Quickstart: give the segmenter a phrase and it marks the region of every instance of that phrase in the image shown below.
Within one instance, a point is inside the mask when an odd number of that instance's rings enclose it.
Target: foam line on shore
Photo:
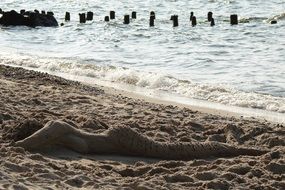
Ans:
[[[277,115],[278,118],[285,114],[285,98],[251,92],[245,92],[221,85],[215,84],[200,84],[187,80],[180,80],[172,76],[168,75],[149,72],[138,71],[128,68],[117,67],[110,65],[103,65],[99,66],[92,62],[82,63],[76,60],[58,59],[49,59],[25,57],[16,58],[4,57],[0,57],[0,64],[19,66],[35,70],[46,72],[75,80],[85,80],[92,84],[99,84],[105,86],[109,86],[132,92],[133,90],[134,92],[152,97],[160,98],[163,94],[166,100],[171,100],[175,99],[175,101],[184,104],[207,107],[226,110],[241,110],[237,113],[244,113],[249,112],[252,116],[269,115]],[[242,108],[251,108],[253,111],[248,111]],[[269,111],[262,114],[262,110]]]
[[[121,84],[114,83],[105,81],[95,80],[91,77],[71,75],[69,74],[49,71],[37,69],[33,69],[29,67],[22,67],[29,70],[33,70],[41,72],[46,72],[49,74],[59,76],[66,79],[81,82],[88,85],[98,85],[106,91],[112,94],[122,94],[129,97],[136,99],[143,99],[149,102],[153,103],[157,103],[167,105],[172,105],[182,107],[187,107],[194,110],[200,111],[205,113],[222,115],[223,116],[251,118],[264,119],[272,122],[279,123],[285,123],[285,114],[281,113],[258,109],[246,108],[234,106],[225,105],[220,103],[216,103],[203,100],[193,99],[180,96],[169,93],[163,91],[159,91],[151,89],[147,89],[131,85]]]
[[[112,93],[123,94],[132,98],[141,99],[154,103],[169,104],[181,107],[188,107],[195,110],[214,114],[225,115],[223,116],[249,117],[261,119],[265,119],[274,122],[281,123],[285,123],[285,114],[283,113],[274,112],[260,109],[247,108],[234,106],[226,105],[219,103],[211,102],[203,100],[193,99],[180,96],[169,93],[163,91],[147,90],[145,88],[130,86],[132,85],[115,84],[115,83],[99,81],[93,79],[89,77],[75,76],[57,73],[49,73],[65,78],[65,79],[78,81],[89,85],[96,84],[105,87],[104,89]]]

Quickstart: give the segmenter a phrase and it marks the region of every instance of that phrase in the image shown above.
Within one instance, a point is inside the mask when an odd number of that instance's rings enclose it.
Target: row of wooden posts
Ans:
[[[86,21],[92,21],[93,19],[93,12],[90,12],[90,11],[86,13],[80,13],[79,16],[79,22],[82,23],[86,23]],[[155,26],[154,22],[156,18],[155,13],[156,12],[152,11],[150,12],[149,25],[151,27]],[[237,25],[238,23],[238,15],[234,14],[232,15],[230,15],[230,24],[233,25]],[[213,13],[212,12],[208,12],[207,20],[210,22],[210,26],[214,26],[215,25],[215,21],[213,17]],[[190,20],[191,24],[193,27],[197,25],[197,21],[196,17],[192,11],[190,14]],[[105,16],[104,20],[105,22],[109,22],[111,20],[115,19],[115,11],[110,11],[110,15],[109,16]],[[170,19],[171,20],[173,21],[173,27],[178,27],[179,25],[178,19],[178,15],[172,15]],[[130,15],[124,15],[124,24],[129,24],[130,22]],[[65,21],[70,21],[70,13],[68,12],[66,12],[65,17]],[[131,18],[134,19],[138,18],[137,17],[137,14],[134,10],[131,14]]]
[[[79,22],[82,23],[86,23],[86,21],[92,21],[94,13],[90,11],[86,13],[80,13],[79,16]],[[233,25],[238,25],[238,15],[236,14],[232,14],[234,15],[230,15],[230,24]],[[154,26],[154,22],[156,18],[154,10],[150,12],[149,26],[152,27]],[[209,23],[210,21],[210,26],[215,26],[215,21],[213,17],[213,13],[212,12],[208,12],[207,19]],[[109,22],[111,20],[115,19],[115,11],[110,11],[110,15],[104,17],[105,22]],[[196,17],[192,11],[190,14],[190,21],[193,27],[197,25],[197,21]],[[173,21],[173,27],[178,27],[179,23],[178,22],[178,15],[172,15],[170,19],[171,20]],[[53,16],[54,14],[53,12],[49,11],[48,12],[42,11],[34,10],[35,13],[51,15]],[[124,24],[129,24],[130,22],[130,15],[124,15]],[[66,11],[65,17],[65,21],[70,21],[70,13]],[[132,20],[137,18],[137,12],[133,11],[131,15]],[[269,22],[271,23],[269,24],[277,24],[277,20],[273,20]],[[20,10],[20,14],[24,14],[26,10],[22,9],[24,10]],[[0,14],[4,14],[1,8],[0,9]],[[64,25],[63,23],[60,25]]]

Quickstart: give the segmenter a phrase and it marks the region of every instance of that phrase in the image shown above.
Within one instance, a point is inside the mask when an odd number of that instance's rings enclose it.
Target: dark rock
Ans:
[[[25,12],[23,15],[16,12],[16,11],[13,10],[9,12],[4,12],[2,17],[0,19],[0,24],[6,26],[26,26],[31,27],[42,26],[47,27],[58,26],[58,23],[54,17],[55,16],[41,14],[34,12]]]
[[[54,16],[54,13],[52,11],[48,11],[47,14],[48,15]]]

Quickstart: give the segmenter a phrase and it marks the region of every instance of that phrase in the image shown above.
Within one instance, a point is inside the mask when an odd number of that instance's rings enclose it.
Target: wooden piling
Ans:
[[[192,21],[192,27],[195,27],[197,25],[197,21],[195,16],[193,16],[192,19],[191,23]]]
[[[94,16],[93,12],[89,11],[88,13],[87,11],[87,15],[86,20],[91,21],[93,20],[93,14]]]
[[[79,22],[82,23],[86,23],[86,14],[84,13],[80,13],[79,16]]]
[[[213,17],[212,18],[213,14],[212,12],[208,12],[207,19],[208,17],[208,22],[211,22]]]
[[[214,18],[212,18],[210,26],[215,26],[215,22]]]
[[[150,12],[150,16],[154,16],[154,19],[156,19],[155,13],[156,12],[152,11]]]
[[[178,15],[173,15],[173,27],[178,27],[179,23],[178,25]]]
[[[137,14],[134,10],[132,13],[132,19],[136,19],[137,18]]]
[[[130,15],[124,15],[124,24],[129,24],[130,22]]]
[[[110,21],[109,16],[105,16],[104,20],[105,22],[109,22]]]
[[[230,21],[231,25],[238,25],[238,15],[234,14],[230,16]]]
[[[190,12],[190,20],[191,22],[194,15],[194,12]]]
[[[154,25],[155,16],[153,14],[152,16],[151,14],[149,23],[150,27],[153,27]]]
[[[115,19],[115,11],[110,11],[110,17],[111,21],[113,19]]]
[[[70,14],[71,13],[67,12],[65,14],[65,21],[70,21]]]

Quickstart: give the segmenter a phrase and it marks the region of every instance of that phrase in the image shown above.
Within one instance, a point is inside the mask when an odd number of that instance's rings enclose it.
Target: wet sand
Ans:
[[[207,110],[197,111],[188,107],[169,105],[164,102],[147,101],[134,96],[130,97],[126,94],[104,89],[96,86],[91,86],[42,73],[0,65],[0,164],[0,189],[73,189],[77,188],[88,189],[225,189],[285,189],[285,129],[284,125],[263,120],[209,112]],[[49,121],[59,119],[63,120],[80,129],[88,132],[97,133],[104,132],[110,128],[127,125],[150,138],[162,142],[195,142],[214,141],[226,143],[235,146],[251,147],[270,150],[270,152],[260,156],[241,156],[226,158],[219,158],[211,157],[204,159],[186,161],[174,160],[163,160],[135,157],[129,157],[114,155],[85,155],[60,147],[54,147],[44,148],[40,151],[30,152],[14,146],[14,142],[25,138],[44,126]]]

